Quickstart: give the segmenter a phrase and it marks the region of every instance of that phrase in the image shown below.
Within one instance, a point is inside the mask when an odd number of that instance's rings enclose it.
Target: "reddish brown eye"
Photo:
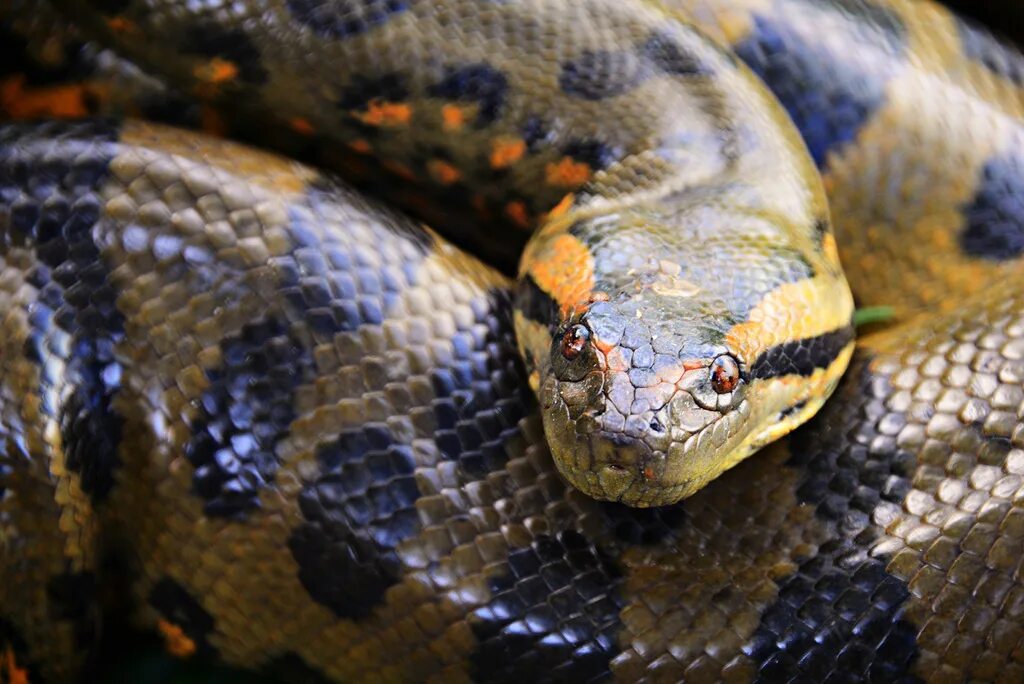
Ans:
[[[719,394],[725,394],[734,390],[738,384],[740,379],[740,372],[739,367],[736,361],[733,357],[726,355],[717,357],[712,363],[710,368],[711,380],[711,384],[714,391]]]
[[[589,339],[590,335],[589,331],[585,326],[577,324],[568,329],[561,339],[561,352],[564,358],[571,361],[578,357],[585,347]]]

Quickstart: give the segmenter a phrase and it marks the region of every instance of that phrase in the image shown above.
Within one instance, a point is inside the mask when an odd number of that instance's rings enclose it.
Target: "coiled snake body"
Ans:
[[[0,141],[0,679],[61,681],[80,673],[94,640],[112,555],[125,566],[137,624],[158,631],[176,656],[203,655],[300,681],[713,680],[1024,680],[1024,422],[1024,192],[1021,160],[1024,59],[935,5],[892,0],[728,0],[515,2],[362,0],[200,3],[148,2],[65,3],[80,28],[176,86],[220,103],[236,125],[269,132],[279,123],[321,146],[319,159],[355,176],[369,159],[403,181],[384,188],[417,215],[431,214],[430,200],[472,208],[484,233],[453,233],[493,257],[532,233],[514,284],[410,219],[367,200],[327,174],[270,153],[156,124],[105,119],[4,125]],[[895,321],[853,343],[851,298],[839,257],[859,305],[891,305]]]

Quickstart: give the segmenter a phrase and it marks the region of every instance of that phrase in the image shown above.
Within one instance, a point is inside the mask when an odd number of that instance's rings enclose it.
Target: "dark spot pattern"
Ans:
[[[852,327],[847,326],[813,337],[790,341],[772,347],[761,353],[751,366],[750,377],[763,379],[793,374],[809,377],[816,370],[826,367],[833,362],[842,350],[854,340],[854,331]]]
[[[826,218],[820,218],[815,220],[813,228],[813,233],[815,240],[819,245],[823,242],[825,235],[829,232],[830,226],[829,220]]]
[[[661,32],[653,32],[640,48],[640,54],[659,70],[667,74],[678,76],[686,76],[709,75],[709,68],[694,55],[687,53],[675,40],[670,34]]]
[[[845,382],[837,404],[827,405],[820,416],[790,438],[791,457],[786,466],[800,470],[801,479],[796,495],[802,504],[813,506],[816,515],[836,528],[835,536],[821,545],[814,556],[802,562],[795,573],[781,582],[777,601],[764,612],[761,623],[743,651],[760,665],[759,681],[911,682],[909,671],[916,653],[916,629],[903,615],[903,606],[910,596],[906,584],[886,572],[887,560],[869,555],[873,543],[885,532],[872,522],[873,513],[881,501],[900,506],[911,486],[909,476],[915,464],[914,456],[895,447],[895,439],[878,434],[875,421],[888,413],[885,402],[889,387],[874,380],[864,364],[859,381]],[[830,412],[830,406],[844,408]],[[848,410],[859,403],[859,410]]]
[[[262,85],[268,80],[268,73],[262,63],[260,51],[246,33],[242,29],[227,28],[212,22],[201,22],[190,26],[185,36],[182,47],[184,53],[209,59],[218,58],[231,63],[238,71],[238,77],[244,82],[251,85]]]
[[[275,451],[279,442],[284,439],[295,416],[293,397],[295,388],[312,376],[312,359],[307,349],[290,336],[283,323],[276,317],[271,317],[245,325],[238,334],[227,337],[220,345],[223,362],[221,367],[207,371],[209,386],[200,399],[201,412],[192,429],[193,436],[186,446],[185,455],[193,466],[193,491],[205,501],[204,510],[207,515],[219,517],[238,517],[259,505],[259,491],[273,483],[279,464]]]
[[[177,627],[196,645],[196,654],[207,657],[213,655],[214,650],[208,639],[214,628],[214,619],[190,593],[176,581],[165,576],[152,587],[148,599],[150,606],[159,612],[163,619]]]
[[[409,93],[404,76],[398,73],[390,73],[378,77],[368,78],[356,74],[349,85],[343,90],[339,105],[346,110],[358,110],[365,109],[370,102],[375,100],[391,102],[398,102],[408,98]]]
[[[384,23],[392,16],[407,10],[412,4],[414,0],[287,0],[287,6],[293,17],[317,35],[324,38],[344,38],[360,34]]]
[[[381,600],[385,591],[400,578],[402,564],[395,550],[399,543],[418,532],[420,526],[415,504],[420,494],[414,478],[415,460],[411,446],[396,443],[384,425],[368,425],[361,429],[346,430],[332,443],[321,447],[316,455],[321,471],[314,482],[303,489],[299,497],[299,506],[305,522],[289,537],[289,548],[299,567],[299,579],[314,600],[345,618],[366,617]]]
[[[516,309],[527,319],[538,322],[551,327],[552,331],[559,320],[559,307],[552,297],[545,292],[529,275],[520,279],[516,287]]]
[[[524,682],[588,681],[606,675],[609,662],[618,652],[617,635],[621,628],[619,616],[623,603],[618,591],[622,574],[609,558],[589,544],[583,535],[573,529],[555,535],[538,535],[529,547],[512,550],[497,574],[488,581],[492,597],[488,603],[474,610],[469,619],[479,645],[470,660],[474,673],[496,682]]]
[[[994,74],[1010,81],[1018,86],[1024,86],[1024,59],[1018,51],[1008,47],[995,38],[985,30],[977,27],[968,21],[957,20],[956,25],[963,51],[966,56],[982,65]]]
[[[560,88],[568,95],[589,100],[600,100],[620,95],[636,87],[643,79],[643,63],[638,54],[630,51],[586,51],[577,60],[563,62],[559,79]]]
[[[885,100],[886,77],[883,73],[862,74],[853,66],[844,66],[844,61],[820,52],[828,47],[808,42],[787,24],[756,14],[754,32],[735,46],[735,52],[765,83],[782,103],[800,132],[819,168],[825,168],[828,154],[855,140],[858,132]]]
[[[501,113],[508,90],[507,78],[501,71],[485,63],[480,63],[457,67],[448,67],[442,80],[428,88],[428,94],[434,97],[466,103],[476,103],[478,107],[475,123],[476,127],[483,127],[497,120]]]
[[[582,139],[568,142],[563,149],[564,153],[577,161],[585,163],[593,170],[605,169],[624,155],[622,150],[608,145],[598,140],[588,139]]]
[[[1015,153],[993,158],[983,167],[974,198],[963,208],[964,224],[959,240],[963,251],[971,256],[998,261],[1013,259],[1024,255],[1024,159]]]
[[[106,176],[118,129],[103,121],[84,123],[54,123],[29,129],[15,124],[0,131],[0,201],[10,208],[8,228],[0,237],[0,249],[10,245],[34,249],[38,261],[27,274],[28,281],[40,291],[29,317],[31,329],[25,345],[26,356],[40,365],[45,413],[59,418],[67,468],[80,475],[82,489],[97,503],[104,500],[113,485],[123,420],[115,411],[112,403],[121,381],[121,368],[114,351],[124,335],[124,319],[116,307],[117,294],[96,240],[103,231],[102,200],[97,193]],[[61,373],[56,372],[51,360],[59,357],[67,364]],[[70,388],[70,394],[58,405],[59,397],[65,387]],[[48,149],[65,148],[62,154],[45,154]]]
[[[50,613],[55,620],[70,622],[73,626],[76,646],[85,652],[92,649],[98,641],[100,617],[97,600],[97,589],[96,576],[91,572],[67,572],[51,577],[46,585]]]

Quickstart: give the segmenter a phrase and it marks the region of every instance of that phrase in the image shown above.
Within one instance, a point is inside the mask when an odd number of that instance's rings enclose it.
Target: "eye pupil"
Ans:
[[[578,357],[585,348],[590,336],[589,330],[585,326],[577,324],[568,329],[561,339],[561,354],[568,360],[572,360]]]
[[[738,364],[734,358],[727,355],[717,357],[712,363],[710,371],[712,389],[719,394],[725,394],[734,390],[738,384],[740,379],[740,373]]]

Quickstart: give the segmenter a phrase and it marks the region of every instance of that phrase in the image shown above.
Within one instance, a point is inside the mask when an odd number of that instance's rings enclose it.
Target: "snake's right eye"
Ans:
[[[715,392],[719,394],[726,394],[734,390],[739,383],[740,377],[740,370],[736,360],[731,356],[725,354],[714,359],[711,365],[710,370],[711,385]]]
[[[585,349],[590,337],[590,332],[585,326],[578,324],[569,328],[565,333],[562,338],[560,346],[561,352],[565,359],[571,361],[577,358]]]

